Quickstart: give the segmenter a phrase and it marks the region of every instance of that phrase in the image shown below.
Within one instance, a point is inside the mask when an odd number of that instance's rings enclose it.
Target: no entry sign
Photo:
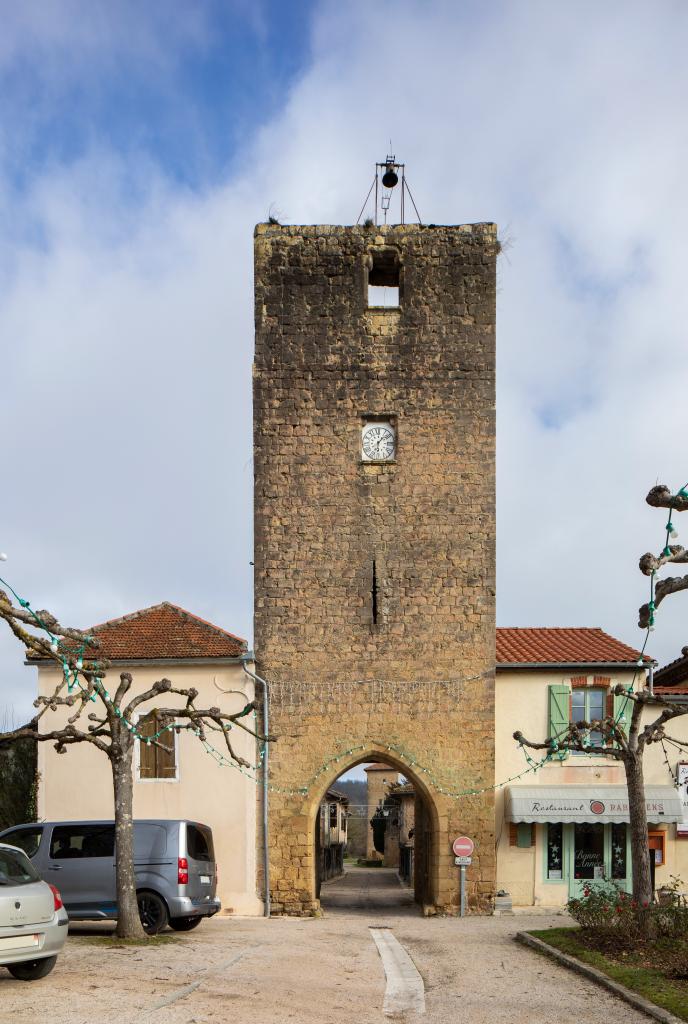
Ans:
[[[453,851],[456,857],[471,857],[474,850],[474,844],[473,840],[466,836],[460,836],[455,839],[452,845]]]

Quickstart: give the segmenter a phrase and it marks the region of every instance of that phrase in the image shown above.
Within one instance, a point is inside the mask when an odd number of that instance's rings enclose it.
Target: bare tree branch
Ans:
[[[642,573],[647,576],[651,575],[664,565],[669,563],[678,564],[688,562],[688,551],[680,545],[669,545],[661,555],[656,556],[649,552],[645,553],[639,560],[639,567]],[[669,554],[665,554],[668,549]]]
[[[673,509],[677,511],[684,511],[688,510],[688,495],[681,494],[675,495],[664,485],[657,485],[650,490],[646,498],[646,503],[654,507]]]
[[[688,589],[688,575],[681,577],[668,577],[657,582],[654,589],[654,610],[656,610],[666,596]],[[638,624],[640,628],[647,628],[651,623],[651,611],[650,604],[646,603],[640,607]]]

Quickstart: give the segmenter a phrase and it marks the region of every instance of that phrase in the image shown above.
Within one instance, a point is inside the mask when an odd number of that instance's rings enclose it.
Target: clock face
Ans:
[[[393,427],[388,423],[376,422],[364,425],[362,436],[362,450],[364,460],[373,461],[386,461],[393,460],[395,455],[395,435]]]

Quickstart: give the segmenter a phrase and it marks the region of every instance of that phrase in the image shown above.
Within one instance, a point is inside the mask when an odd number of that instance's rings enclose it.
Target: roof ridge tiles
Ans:
[[[111,628],[125,622],[140,619],[149,614],[166,608],[207,628],[230,638],[245,646],[248,642],[243,638],[205,619],[170,601],[165,600],[156,604],[103,622],[90,627],[90,631]]]

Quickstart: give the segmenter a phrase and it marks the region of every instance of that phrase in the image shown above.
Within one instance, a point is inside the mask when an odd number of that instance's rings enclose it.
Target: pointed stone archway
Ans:
[[[312,881],[312,897],[314,903],[319,901],[319,889],[317,875],[319,824],[319,808],[327,792],[343,774],[360,764],[376,761],[388,765],[395,771],[405,776],[413,786],[416,794],[415,811],[415,848],[416,864],[414,876],[414,898],[420,907],[435,906],[439,880],[434,869],[439,864],[434,852],[439,839],[440,821],[435,798],[428,785],[412,767],[397,755],[385,749],[384,756],[381,750],[372,747],[367,752],[350,755],[335,762],[335,768],[309,792],[307,814],[309,823],[308,838],[313,850]]]
[[[371,761],[385,762],[401,773],[413,784],[418,796],[416,830],[418,842],[416,899],[425,912],[456,913],[458,909],[458,875],[451,849],[452,838],[464,832],[476,837],[476,856],[468,873],[469,905],[477,909],[482,908],[494,874],[493,793],[489,791],[466,800],[458,800],[439,789],[428,770],[404,757],[386,744],[377,741],[351,743],[347,751],[332,754],[332,737],[323,732],[316,734],[309,730],[309,744],[300,743],[301,736],[282,734],[274,749],[272,765],[281,785],[270,793],[270,886],[273,912],[301,915],[319,911],[316,870],[316,827],[319,806],[325,794],[339,776],[358,764]]]

